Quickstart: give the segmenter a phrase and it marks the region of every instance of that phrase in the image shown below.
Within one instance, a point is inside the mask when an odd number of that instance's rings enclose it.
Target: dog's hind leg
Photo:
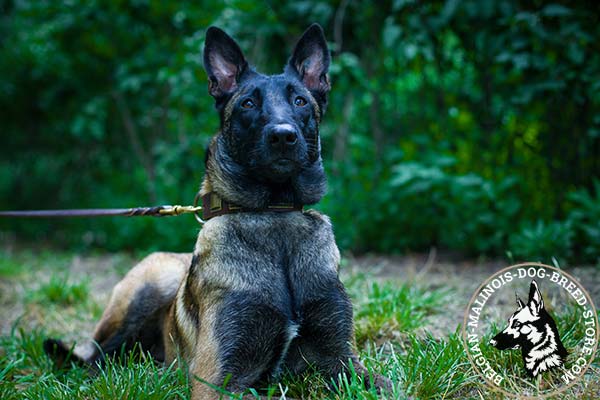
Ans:
[[[161,253],[153,253],[134,266],[114,288],[108,304],[95,330],[91,341],[76,346],[72,349],[59,340],[49,339],[44,342],[44,351],[55,360],[56,367],[62,367],[67,360],[82,364],[94,364],[109,356],[116,354],[121,350],[130,350],[137,344],[145,351],[149,351],[155,359],[162,361],[164,357],[164,345],[162,341],[162,326],[168,308],[175,296],[178,288],[191,262],[191,254]]]

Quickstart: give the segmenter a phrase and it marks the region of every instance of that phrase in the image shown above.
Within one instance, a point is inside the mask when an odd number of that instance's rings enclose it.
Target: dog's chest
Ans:
[[[263,367],[273,375],[277,375],[292,343],[312,317],[310,311],[314,309],[314,304],[333,304],[327,299],[341,287],[337,274],[339,254],[328,218],[312,211],[304,212],[272,213],[245,213],[225,215],[209,220],[200,232],[194,253],[194,259],[184,289],[199,301],[199,310],[215,307],[216,338],[224,349],[236,349],[233,338],[260,338],[261,346],[273,347],[272,363]]]
[[[252,292],[257,300],[266,300],[278,308],[295,308],[320,293],[320,289],[337,281],[337,266],[339,262],[339,254],[328,218],[314,211],[307,212],[271,213],[248,213],[227,215],[210,220],[200,233],[195,251],[199,256],[202,279],[233,291]]]

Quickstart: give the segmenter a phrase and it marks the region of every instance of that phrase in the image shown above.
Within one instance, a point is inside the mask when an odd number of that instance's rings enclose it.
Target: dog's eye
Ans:
[[[516,329],[520,328],[521,324],[520,322],[516,321],[514,321],[513,324],[512,323],[514,329]]]
[[[246,109],[251,109],[255,107],[255,103],[250,99],[247,99],[242,102],[241,106]]]
[[[307,104],[307,100],[304,98],[300,96],[297,96],[294,101],[294,105],[299,106],[297,107],[302,107],[306,105]]]

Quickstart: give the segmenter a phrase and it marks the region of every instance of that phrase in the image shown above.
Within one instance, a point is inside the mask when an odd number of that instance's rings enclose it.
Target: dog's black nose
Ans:
[[[298,141],[298,136],[296,131],[291,124],[281,124],[273,126],[268,132],[267,135],[267,142],[271,147],[281,149],[281,150],[295,146]]]

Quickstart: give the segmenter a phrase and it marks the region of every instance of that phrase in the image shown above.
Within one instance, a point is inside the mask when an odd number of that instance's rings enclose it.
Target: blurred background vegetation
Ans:
[[[236,38],[259,71],[280,72],[296,39],[311,22],[323,25],[333,53],[331,102],[322,129],[324,159],[329,176],[329,193],[318,207],[332,217],[340,247],[357,252],[419,252],[433,246],[469,256],[485,255],[547,261],[553,256],[568,262],[600,263],[600,11],[597,2],[497,1],[367,1],[361,0],[280,2],[247,0],[177,2],[154,0],[120,1],[82,0],[56,1],[0,0],[0,209],[123,207],[162,204],[190,204],[202,179],[204,148],[219,126],[201,62],[205,28],[217,24]],[[72,248],[191,250],[199,227],[191,216],[171,219],[0,220],[1,239],[16,238],[20,241],[41,241]]]

